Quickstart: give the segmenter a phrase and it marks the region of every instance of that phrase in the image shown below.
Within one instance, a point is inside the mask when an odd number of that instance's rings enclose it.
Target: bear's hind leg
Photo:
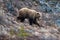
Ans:
[[[25,18],[23,17],[18,16],[17,19],[21,21],[22,22],[24,22]]]
[[[24,23],[25,18],[23,17],[20,18],[22,23],[23,21]]]

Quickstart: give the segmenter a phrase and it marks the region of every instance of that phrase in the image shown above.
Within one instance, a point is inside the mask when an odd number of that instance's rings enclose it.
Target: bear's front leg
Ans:
[[[34,24],[33,23],[33,19],[31,17],[29,20],[30,25]]]
[[[32,22],[35,24],[39,26],[40,26],[36,19]]]
[[[20,17],[18,15],[17,20],[20,20]]]

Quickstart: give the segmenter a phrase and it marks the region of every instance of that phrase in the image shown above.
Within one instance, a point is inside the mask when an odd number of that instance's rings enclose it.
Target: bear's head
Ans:
[[[36,13],[36,17],[39,21],[40,16],[39,12]]]

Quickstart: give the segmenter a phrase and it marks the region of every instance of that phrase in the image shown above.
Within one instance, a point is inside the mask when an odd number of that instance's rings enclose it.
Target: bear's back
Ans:
[[[25,7],[26,8],[21,8],[19,11],[19,15],[22,15],[27,16],[28,15],[30,17],[34,17],[36,14],[38,12],[32,9],[27,8]]]
[[[26,8],[22,8],[18,11],[21,12],[33,13],[36,13],[36,11],[32,9],[27,8],[25,7]]]

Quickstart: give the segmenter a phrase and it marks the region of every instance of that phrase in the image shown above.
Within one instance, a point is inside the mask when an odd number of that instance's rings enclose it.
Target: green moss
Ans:
[[[12,28],[10,31],[11,36],[12,35],[14,35],[15,34]]]
[[[22,37],[27,37],[28,35],[28,33],[24,33],[26,32],[17,34],[17,36]]]
[[[25,33],[24,27],[21,27],[18,34],[17,35],[17,36],[24,37],[29,36],[29,35],[26,31]]]
[[[25,33],[24,27],[21,27],[18,32],[19,33],[14,32],[13,28],[12,30],[11,28],[10,33],[12,35],[16,34],[14,35],[21,37],[26,37],[30,35],[26,32]]]

